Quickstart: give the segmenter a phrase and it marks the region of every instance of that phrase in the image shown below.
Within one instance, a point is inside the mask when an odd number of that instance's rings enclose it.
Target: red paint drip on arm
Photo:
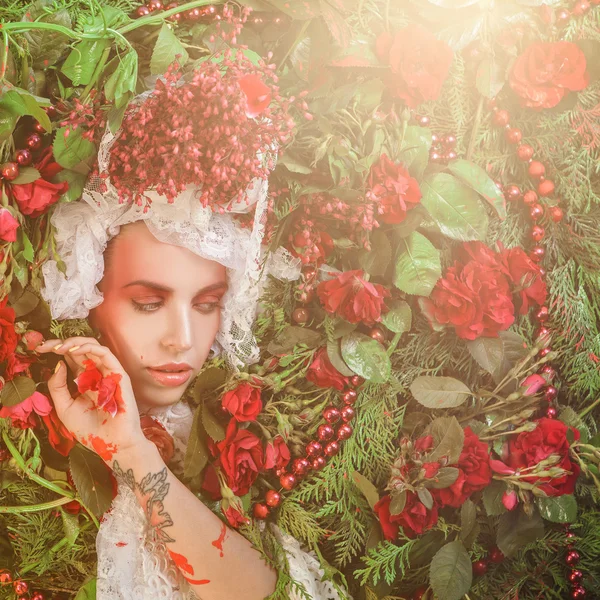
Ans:
[[[88,440],[92,447],[95,452],[105,461],[110,461],[118,448],[114,444],[110,443],[107,444],[103,439],[90,433]]]
[[[221,522],[221,531],[218,539],[212,541],[212,545],[216,547],[220,552],[220,558],[224,557],[223,548],[223,543],[225,539],[227,532],[227,528],[225,524]]]
[[[210,583],[210,580],[205,579],[201,580],[194,580],[189,576],[194,575],[194,569],[189,563],[187,559],[184,555],[179,554],[169,549],[168,552],[175,564],[181,571],[183,576],[190,584],[197,585],[201,585]]]

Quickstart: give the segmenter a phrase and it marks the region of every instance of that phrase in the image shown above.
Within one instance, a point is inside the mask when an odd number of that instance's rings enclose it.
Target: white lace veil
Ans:
[[[197,196],[198,188],[189,187],[170,205],[165,197],[148,190],[145,195],[152,200],[149,210],[135,204],[119,202],[118,193],[108,178],[92,177],[87,182],[81,201],[58,204],[50,220],[56,231],[57,253],[67,269],[63,275],[56,260],[49,260],[42,267],[44,286],[40,293],[49,304],[54,319],[86,318],[91,309],[101,304],[103,297],[97,286],[104,273],[103,254],[110,239],[118,234],[121,226],[143,220],[152,234],[160,241],[185,248],[204,258],[218,262],[227,268],[229,288],[224,297],[220,328],[213,349],[216,354],[223,351],[231,366],[238,367],[258,361],[258,349],[252,332],[259,296],[267,273],[282,279],[295,280],[300,274],[299,261],[281,247],[271,254],[263,265],[264,254],[262,244],[267,214],[268,181],[255,178],[247,189],[245,198],[223,214],[202,206]],[[114,135],[107,129],[100,144],[98,162],[100,176],[107,173],[111,147],[119,134]],[[242,228],[230,213],[247,211],[256,210],[252,228]]]

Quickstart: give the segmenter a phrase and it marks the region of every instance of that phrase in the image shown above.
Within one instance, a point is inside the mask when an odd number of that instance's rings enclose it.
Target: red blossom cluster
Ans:
[[[226,50],[218,62],[204,61],[190,76],[190,80],[182,84],[176,62],[168,71],[149,97],[125,116],[120,136],[112,147],[108,174],[122,201],[134,201],[141,205],[146,191],[151,189],[173,201],[190,184],[201,188],[199,202],[224,212],[232,203],[243,201],[246,189],[254,178],[266,179],[273,167],[275,154],[289,141],[295,124],[289,113],[293,99],[284,99],[279,93],[274,67],[261,61],[257,67],[239,51]]]
[[[104,133],[107,121],[107,111],[102,109],[102,98],[95,90],[91,90],[89,96],[90,101],[86,102],[81,102],[77,97],[73,101],[73,108],[64,120],[60,123],[61,127],[67,127],[64,136],[67,147],[69,142],[69,137],[72,131],[82,128],[82,132],[81,137],[88,140],[93,143],[97,144]]]
[[[501,247],[499,252],[494,251],[481,242],[469,242],[463,244],[461,256],[438,282],[429,298],[419,298],[419,305],[434,329],[440,330],[448,326],[453,327],[460,338],[471,340],[481,337],[498,337],[498,332],[508,329],[515,321],[516,305],[520,314],[526,314],[532,304],[544,305],[547,295],[547,289],[539,268],[520,247],[508,249]]]

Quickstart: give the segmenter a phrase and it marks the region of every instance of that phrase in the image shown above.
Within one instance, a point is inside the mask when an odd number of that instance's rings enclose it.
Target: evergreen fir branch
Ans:
[[[399,540],[400,546],[387,541],[381,542],[374,548],[370,549],[366,555],[361,559],[366,567],[356,570],[354,574],[361,584],[371,583],[376,586],[380,580],[384,580],[388,585],[392,585],[396,579],[402,578],[410,567],[409,556],[411,550],[417,541],[401,537]]]

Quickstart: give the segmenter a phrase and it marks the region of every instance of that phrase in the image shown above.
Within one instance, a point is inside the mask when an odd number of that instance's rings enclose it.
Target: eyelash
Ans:
[[[159,302],[144,304],[132,300],[133,307],[135,311],[143,313],[150,313],[155,311],[165,304],[163,302]],[[211,308],[199,311],[203,314],[209,314],[222,307],[221,302],[215,302],[213,303],[201,303],[197,306],[208,306]]]

